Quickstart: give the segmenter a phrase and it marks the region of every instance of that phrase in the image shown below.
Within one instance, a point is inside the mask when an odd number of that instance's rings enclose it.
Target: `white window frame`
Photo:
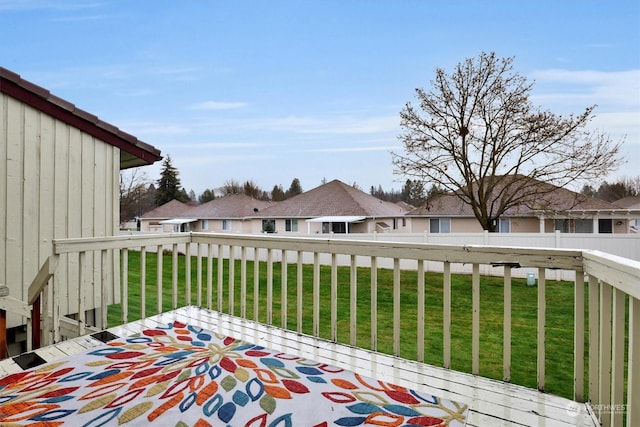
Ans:
[[[430,218],[430,233],[438,234],[442,234],[451,233],[451,218]],[[437,220],[437,229],[435,231],[433,226],[436,222]]]
[[[288,232],[298,232],[298,219],[294,218],[290,219],[285,219],[285,231]]]
[[[201,230],[208,230],[208,219],[202,219],[201,222]]]

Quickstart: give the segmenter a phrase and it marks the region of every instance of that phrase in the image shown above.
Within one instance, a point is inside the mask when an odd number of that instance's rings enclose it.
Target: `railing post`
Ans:
[[[640,365],[636,362],[638,357],[640,357],[640,299],[629,297],[629,325],[628,358],[627,395],[626,409],[627,411],[627,426],[630,427],[640,425]]]
[[[544,392],[545,386],[545,369],[546,357],[545,340],[546,318],[546,279],[545,268],[540,267],[538,270],[538,290],[537,313],[537,389]]]

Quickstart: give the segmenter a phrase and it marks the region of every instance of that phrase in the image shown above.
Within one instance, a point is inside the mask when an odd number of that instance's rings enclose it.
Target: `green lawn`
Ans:
[[[573,284],[568,282],[547,281],[546,374],[545,391],[571,398],[573,393]],[[513,279],[512,296],[512,361],[511,382],[536,388],[537,287],[526,286],[525,279]],[[481,277],[480,296],[480,375],[502,380],[503,302],[503,278]],[[451,347],[452,369],[471,372],[471,276],[454,275],[452,279],[452,308]],[[442,274],[425,273],[425,362],[439,366],[443,364],[443,303]],[[400,357],[416,359],[417,280],[415,271],[401,271],[401,342]],[[393,270],[378,269],[378,351],[392,353],[392,296]],[[370,348],[370,269],[360,267],[357,272],[358,293],[357,346]],[[338,268],[338,341],[349,343],[349,268]],[[129,321],[140,318],[140,252],[130,251],[129,256]],[[330,267],[321,267],[320,336],[330,339]],[[146,275],[146,316],[156,314],[156,255],[148,252]],[[302,328],[305,333],[312,333],[312,265],[305,265],[303,269],[304,305]],[[288,265],[288,313],[287,328],[296,330],[296,265]],[[185,300],[185,257],[179,256],[179,294],[178,307],[196,303],[196,258],[192,256],[192,295],[190,303]],[[163,312],[172,309],[172,257],[166,254],[163,258]],[[274,264],[273,279],[273,324],[280,327],[281,311],[281,277],[280,264]],[[267,314],[266,263],[260,263],[260,305],[259,321],[266,322]],[[247,316],[253,319],[253,263],[247,261]],[[235,271],[236,281],[234,304],[235,315],[240,315],[240,262],[236,261]],[[228,261],[224,262],[223,310],[228,312]],[[119,304],[109,308],[109,324],[113,325],[121,323]],[[217,307],[217,260],[213,262],[213,307]],[[203,278],[203,305],[206,305],[206,278]],[[206,273],[206,259],[202,266]]]

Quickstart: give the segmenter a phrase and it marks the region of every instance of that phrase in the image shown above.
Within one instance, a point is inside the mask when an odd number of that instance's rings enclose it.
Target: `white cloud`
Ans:
[[[580,103],[586,106],[596,104],[602,109],[609,111],[622,108],[627,109],[631,108],[640,110],[640,69],[613,72],[595,71],[588,70],[584,71],[574,71],[559,69],[538,70],[530,75],[535,81],[535,89],[543,88],[533,96],[535,102],[567,105],[568,104]]]
[[[306,150],[306,151],[311,152],[358,152],[381,151],[385,151],[396,150],[402,147],[398,145],[393,146],[370,146],[364,147],[360,146],[356,147],[338,147],[322,148]]]
[[[248,104],[244,102],[233,102],[211,101],[205,101],[189,106],[189,109],[196,110],[226,110],[242,108],[247,106]]]

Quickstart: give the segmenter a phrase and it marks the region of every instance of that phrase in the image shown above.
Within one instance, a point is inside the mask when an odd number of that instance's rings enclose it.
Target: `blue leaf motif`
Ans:
[[[291,418],[291,413],[287,414],[285,414],[277,418],[268,425],[268,427],[292,427],[293,425]]]
[[[51,421],[66,417],[73,414],[77,410],[71,410],[55,409],[32,417],[31,416],[30,420],[37,421]]]
[[[118,416],[122,409],[122,407],[118,407],[103,413],[99,415],[95,418],[89,421],[82,426],[85,427],[90,427],[95,426],[97,427],[105,425]]]
[[[360,425],[364,423],[366,419],[366,417],[344,417],[334,421],[335,424],[342,426],[356,426]]]
[[[232,402],[228,402],[223,405],[222,405],[218,411],[218,416],[220,420],[226,423],[229,423],[235,414],[236,412],[236,405]]]
[[[245,389],[247,394],[252,401],[256,401],[261,397],[264,392],[264,386],[262,382],[256,378],[253,378],[246,384]]]
[[[285,367],[284,363],[281,361],[277,359],[273,358],[268,358],[264,357],[259,360],[265,365],[269,367],[276,367],[281,368]]]
[[[382,410],[379,406],[368,403],[358,403],[351,405],[347,406],[347,410],[348,409],[352,412],[358,414],[370,414],[374,412],[379,412]]]
[[[212,397],[207,401],[203,407],[203,412],[207,417],[211,416],[221,407],[224,402],[223,397],[218,393]]]
[[[301,373],[305,375],[322,375],[323,373],[322,371],[316,368],[312,367],[299,366],[295,368]]]

